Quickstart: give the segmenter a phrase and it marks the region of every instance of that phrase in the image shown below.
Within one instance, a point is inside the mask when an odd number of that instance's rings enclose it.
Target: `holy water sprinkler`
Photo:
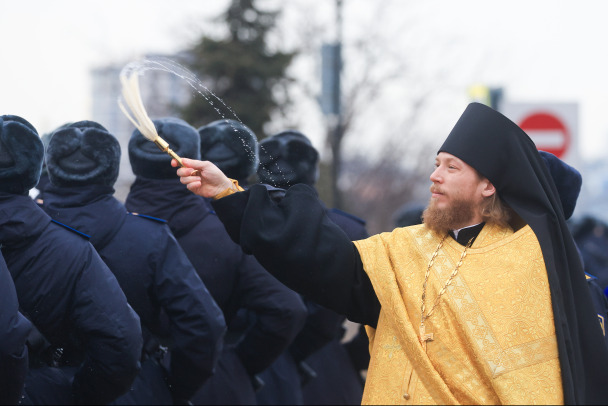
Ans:
[[[161,151],[165,152],[178,162],[180,166],[184,167],[182,160],[173,150],[169,148],[169,144],[164,139],[159,136],[154,124],[147,114],[140,95],[137,72],[131,71],[130,74],[123,71],[120,75],[120,79],[122,87],[122,95],[127,106],[130,110],[130,113],[120,99],[117,101],[121,110],[125,115],[141,133],[146,138],[156,144]],[[191,176],[198,176],[199,172],[195,170],[191,174]]]

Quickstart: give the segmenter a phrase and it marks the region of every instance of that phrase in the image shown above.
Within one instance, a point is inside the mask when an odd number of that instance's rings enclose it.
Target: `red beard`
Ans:
[[[471,201],[463,199],[452,199],[451,203],[448,207],[441,209],[438,208],[435,201],[431,199],[422,216],[424,224],[429,228],[441,235],[445,234],[451,230],[453,230],[468,226],[474,217],[474,205]]]

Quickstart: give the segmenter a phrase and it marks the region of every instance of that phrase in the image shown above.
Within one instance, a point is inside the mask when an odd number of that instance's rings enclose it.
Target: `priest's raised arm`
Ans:
[[[328,218],[313,189],[305,185],[292,186],[280,200],[273,196],[264,185],[255,185],[246,191],[230,192],[239,190],[237,185],[211,163],[184,159],[185,167],[178,170],[178,174],[191,191],[204,197],[216,197],[212,204],[217,214],[224,224],[232,239],[240,245],[246,253],[253,254],[263,266],[285,285],[302,294],[310,297],[318,303],[348,317],[352,321],[375,327],[380,313],[380,305],[369,278],[365,272],[357,249],[343,231]],[[187,176],[196,168],[201,172],[201,176]]]

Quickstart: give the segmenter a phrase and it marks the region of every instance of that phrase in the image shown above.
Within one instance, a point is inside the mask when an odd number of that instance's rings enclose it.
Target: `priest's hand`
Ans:
[[[234,185],[229,178],[225,176],[223,172],[212,163],[208,161],[202,161],[182,158],[182,162],[184,166],[177,170],[177,174],[180,178],[181,183],[185,184],[189,190],[198,195],[207,198],[213,198]],[[180,166],[174,158],[170,164],[174,167]],[[192,177],[194,170],[199,171]]]

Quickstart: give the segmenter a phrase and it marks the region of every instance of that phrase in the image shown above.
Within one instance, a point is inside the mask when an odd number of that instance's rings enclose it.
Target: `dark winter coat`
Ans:
[[[22,311],[38,329],[54,349],[61,348],[63,353],[60,359],[54,358],[61,366],[72,367],[75,373],[71,386],[71,394],[76,404],[93,403],[101,404],[110,402],[129,389],[139,370],[142,341],[139,318],[128,304],[125,296],[114,276],[103,262],[87,239],[51,221],[50,217],[28,196],[0,194],[0,241],[5,260],[14,282]],[[49,351],[35,354],[31,350],[30,357],[46,363]],[[33,402],[37,396],[35,382],[25,387]],[[52,394],[41,394],[45,399],[53,398]],[[58,356],[61,351],[50,351]]]
[[[91,242],[117,279],[129,302],[140,317],[144,336],[144,358],[154,355],[161,343],[169,346],[171,353],[168,381],[173,398],[182,400],[191,398],[207,378],[212,375],[221,350],[223,337],[226,328],[223,315],[165,222],[128,213],[124,205],[112,196],[114,190],[109,186],[93,185],[67,188],[51,186],[45,192],[44,209],[52,218],[91,236]],[[130,394],[134,401],[145,400],[146,393],[139,394]]]
[[[245,255],[239,246],[231,240],[222,224],[205,200],[193,194],[177,179],[155,180],[138,177],[132,186],[125,205],[130,211],[165,219],[182,247],[223,312],[229,328],[239,309],[248,309],[256,313],[255,323],[241,335],[237,330],[237,334],[228,329],[226,350],[220,361],[217,374],[207,382],[194,400],[200,403],[254,403],[255,399],[251,379],[270,365],[290,343],[302,327],[306,313],[305,307],[297,294],[284,286],[264,270],[252,256]]]
[[[311,352],[305,361],[318,375],[303,387],[304,404],[315,404],[319,405],[334,404],[360,404],[363,392],[363,386],[361,377],[342,342],[344,335],[343,325],[346,318],[326,308],[316,305],[319,309],[315,313],[310,313],[305,327],[291,347],[295,349],[301,343],[314,341],[315,329],[307,336],[306,332],[309,325],[326,326],[324,330],[316,329],[317,333],[330,339],[316,351]],[[367,238],[369,235],[365,227],[365,221],[348,213],[335,209],[330,209],[327,213],[329,218],[345,232],[351,241],[355,241]],[[365,347],[363,356],[369,356],[369,350]]]
[[[346,318],[342,315],[323,307],[304,297],[308,311],[308,315],[304,327],[297,336],[287,352],[267,370],[262,373],[261,378],[268,384],[256,395],[260,404],[357,404],[361,402],[363,387],[359,372],[355,369],[348,353],[341,342],[345,332],[343,325]],[[357,217],[337,209],[327,209],[327,216],[343,230],[352,241],[363,239],[369,236],[365,228],[365,222]]]
[[[607,347],[608,349],[608,336],[606,333],[606,325],[608,317],[608,299],[604,293],[598,282],[598,280],[594,275],[586,274],[588,285],[590,290],[591,298],[593,302],[595,311],[597,312],[598,321],[601,327],[604,338]]]
[[[32,326],[29,322],[18,310],[19,306],[15,288],[4,259],[0,255],[0,404],[15,404],[19,402],[28,368],[28,354],[26,342]]]

